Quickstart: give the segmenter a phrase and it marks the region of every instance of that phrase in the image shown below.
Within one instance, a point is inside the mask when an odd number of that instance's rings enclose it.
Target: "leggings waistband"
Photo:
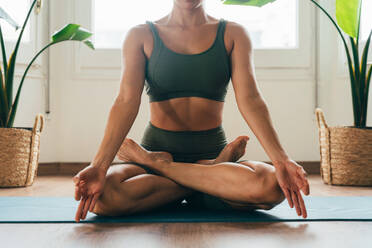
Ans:
[[[155,126],[150,122],[149,122],[145,129],[141,142],[141,145],[146,149],[152,151],[165,151],[171,153],[174,158],[174,161],[187,161],[203,159],[212,159],[218,156],[220,152],[227,144],[225,133],[221,125],[215,128],[197,131],[172,131],[163,129]]]
[[[213,134],[222,130],[223,130],[222,124],[214,128],[205,130],[192,130],[178,131],[168,130],[157,127],[150,122],[148,122],[148,125],[152,128],[157,130],[161,132],[167,133],[178,134],[196,135],[201,134],[199,135],[209,134]]]

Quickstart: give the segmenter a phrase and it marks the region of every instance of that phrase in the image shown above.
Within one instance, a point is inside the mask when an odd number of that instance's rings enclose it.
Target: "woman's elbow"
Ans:
[[[128,95],[124,96],[118,95],[115,100],[114,103],[114,104],[119,105],[129,105],[127,104],[134,105],[138,105],[138,107],[141,103],[141,95],[136,95],[132,94],[134,95]]]
[[[255,109],[258,107],[265,107],[267,106],[266,102],[262,96],[260,95],[256,95],[254,96],[243,96],[237,97],[237,104],[238,106],[243,108],[248,107],[254,107]]]
[[[141,98],[133,97],[129,98],[123,98],[117,97],[114,102],[112,108],[114,109],[118,109],[116,108],[123,110],[123,109],[137,112],[139,109],[141,102]]]

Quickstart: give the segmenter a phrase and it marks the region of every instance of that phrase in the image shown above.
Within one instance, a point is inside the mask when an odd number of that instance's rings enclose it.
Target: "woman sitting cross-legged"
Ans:
[[[237,23],[208,15],[204,9],[204,0],[173,0],[173,9],[169,14],[157,20],[139,24],[129,30],[123,44],[123,66],[119,93],[111,109],[102,142],[91,164],[78,173],[73,179],[75,186],[75,199],[80,202],[76,215],[76,221],[86,218],[88,210],[101,215],[123,215],[147,210],[178,202],[184,199],[190,204],[221,208],[238,208],[243,210],[262,209],[269,209],[280,203],[286,198],[290,207],[295,206],[298,215],[306,218],[307,213],[300,189],[304,194],[309,195],[309,186],[304,169],[287,155],[282,147],[272,123],[267,105],[258,88],[254,73],[252,45],[248,33],[243,26]],[[245,152],[248,136],[240,136],[228,145],[222,125],[223,108],[228,85],[231,80],[233,86],[238,109],[271,160],[273,165],[257,161],[247,160],[238,161]],[[140,144],[126,137],[137,116],[144,86],[149,97],[150,119],[146,126]],[[116,155],[125,162],[121,164],[111,165]]]

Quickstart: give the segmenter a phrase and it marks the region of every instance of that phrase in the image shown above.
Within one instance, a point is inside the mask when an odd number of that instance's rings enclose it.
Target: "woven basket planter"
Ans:
[[[37,114],[33,128],[22,128],[18,127],[10,128],[0,128],[0,187],[19,187],[32,185],[37,172],[39,156],[40,134],[42,131],[44,122],[44,118],[42,114]],[[38,124],[40,121],[40,126],[38,129]]]
[[[372,186],[372,127],[358,128],[351,126],[341,126],[329,127],[325,120],[323,112],[319,107],[315,111],[319,133],[319,137],[321,164],[320,171],[323,182],[327,184],[336,185]]]

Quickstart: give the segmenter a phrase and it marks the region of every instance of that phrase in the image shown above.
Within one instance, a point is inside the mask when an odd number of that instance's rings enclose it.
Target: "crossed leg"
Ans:
[[[179,200],[197,191],[183,186],[168,178],[159,175],[147,174],[143,168],[135,164],[125,163],[127,164],[119,164],[111,165],[107,173],[104,190],[92,211],[97,214],[108,215],[129,214],[135,212],[150,210],[157,207]],[[224,161],[237,161],[240,157],[244,155],[248,136],[239,136],[232,142],[225,146],[217,158],[210,160],[199,160],[197,163],[208,165]],[[117,155],[122,161],[131,161],[131,160],[121,156],[122,151],[126,149],[124,142]],[[172,160],[172,155],[166,154],[167,158]]]
[[[201,160],[194,163],[184,163],[174,162],[170,154],[165,152],[149,152],[131,139],[126,138],[120,151],[122,160],[132,161],[146,165],[159,172],[161,176],[146,173],[144,169],[134,164],[121,164],[111,166],[108,172],[105,188],[93,211],[97,214],[108,215],[120,215],[149,210],[165,204],[179,200],[196,191],[201,191],[215,196],[228,203],[234,208],[250,210],[259,208],[269,209],[282,201],[284,197],[277,183],[273,166],[261,162],[251,161],[234,162],[245,153],[236,153],[237,149],[226,149],[214,160]],[[246,141],[239,141],[245,146]],[[225,161],[229,159],[233,161]]]

